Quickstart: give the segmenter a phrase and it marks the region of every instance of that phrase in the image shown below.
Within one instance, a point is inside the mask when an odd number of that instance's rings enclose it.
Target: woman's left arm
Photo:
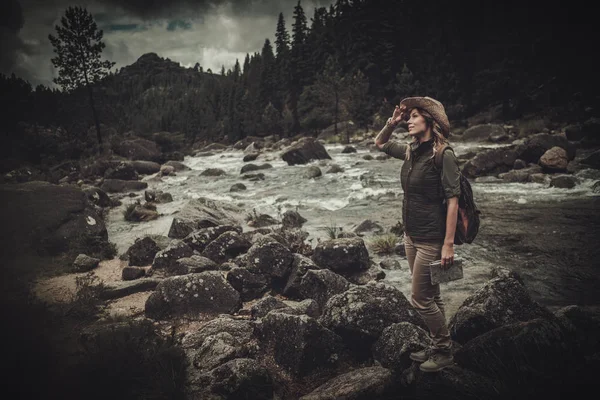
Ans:
[[[458,201],[460,194],[460,171],[458,161],[453,151],[449,150],[444,152],[442,159],[443,166],[441,178],[447,205],[446,230],[442,252],[442,266],[446,266],[446,264],[452,264],[454,259],[454,239],[456,228],[458,212]]]
[[[442,250],[442,267],[446,266],[447,263],[451,265],[453,263],[454,255],[454,239],[457,221],[458,209],[458,197],[454,197],[447,199],[447,201],[446,233]]]

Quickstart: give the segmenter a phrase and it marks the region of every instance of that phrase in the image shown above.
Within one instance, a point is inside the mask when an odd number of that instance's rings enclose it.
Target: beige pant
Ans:
[[[416,309],[424,320],[429,329],[435,348],[446,351],[451,349],[451,341],[449,331],[446,322],[444,308],[444,303],[441,297],[439,284],[435,285],[431,285],[429,263],[441,259],[442,241],[418,240],[414,241],[405,235],[405,248],[410,270],[412,277],[412,288],[411,303]]]

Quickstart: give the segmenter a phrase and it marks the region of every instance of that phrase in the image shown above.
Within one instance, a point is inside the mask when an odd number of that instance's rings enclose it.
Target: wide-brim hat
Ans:
[[[441,102],[430,97],[409,97],[404,99],[400,103],[400,105],[405,105],[408,110],[415,108],[420,108],[430,113],[433,118],[441,127],[444,137],[448,138],[450,130],[450,124],[444,108]]]

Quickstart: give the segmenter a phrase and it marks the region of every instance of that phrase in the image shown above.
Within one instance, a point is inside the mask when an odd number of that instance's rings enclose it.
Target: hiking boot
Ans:
[[[439,371],[448,366],[453,365],[453,357],[451,352],[434,351],[431,355],[428,360],[420,364],[420,370],[424,372],[435,372]]]
[[[428,360],[431,354],[432,350],[433,349],[427,348],[424,349],[417,352],[410,353],[409,358],[414,361],[419,362],[424,362]]]

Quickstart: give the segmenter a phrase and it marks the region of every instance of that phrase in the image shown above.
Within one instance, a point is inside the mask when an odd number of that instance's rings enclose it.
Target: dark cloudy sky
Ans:
[[[198,61],[205,69],[210,68],[215,72],[220,71],[221,64],[230,69],[238,58],[242,64],[246,53],[260,52],[266,37],[273,42],[279,12],[283,12],[288,30],[291,31],[293,9],[299,0],[92,0],[88,1],[52,0],[0,0],[0,72],[7,74],[13,73],[35,84],[51,85],[55,72],[50,60],[54,56],[47,34],[56,34],[54,29],[67,7],[77,5],[82,6],[92,13],[104,35],[105,49],[102,57],[116,62],[115,67],[122,67],[132,63],[144,53],[153,52],[177,62],[184,66],[192,66]],[[329,6],[333,0],[300,0],[309,24],[316,6]]]

